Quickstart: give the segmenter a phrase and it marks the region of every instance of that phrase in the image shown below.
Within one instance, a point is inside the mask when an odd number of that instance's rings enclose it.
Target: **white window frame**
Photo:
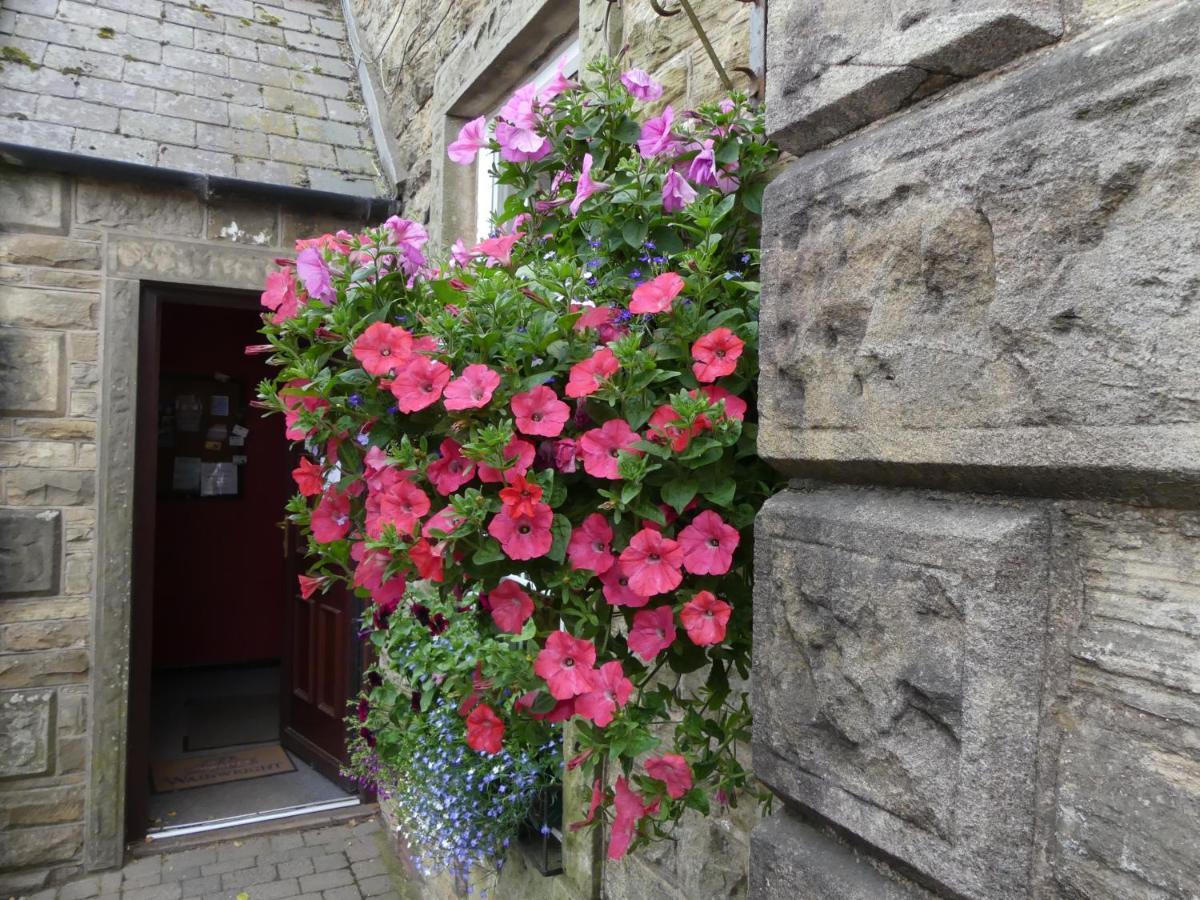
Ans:
[[[500,212],[510,192],[507,186],[498,184],[493,174],[500,161],[499,152],[485,148],[480,152],[476,162],[476,185],[474,206],[476,215],[476,240],[483,240],[491,236],[493,216]],[[557,47],[549,58],[549,62],[530,79],[539,90],[546,85],[555,77],[559,61],[565,56],[564,73],[569,79],[578,77],[581,60],[581,47],[579,37],[577,33]],[[504,104],[500,104],[486,116],[489,123],[493,120]],[[527,81],[513,88],[522,87]]]

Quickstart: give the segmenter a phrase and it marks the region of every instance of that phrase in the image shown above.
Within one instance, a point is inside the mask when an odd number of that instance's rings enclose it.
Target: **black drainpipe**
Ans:
[[[205,201],[224,198],[255,199],[276,203],[298,210],[320,212],[370,224],[377,224],[396,212],[396,199],[384,197],[365,197],[292,186],[271,184],[222,176],[191,173],[178,170],[10,143],[0,142],[0,163],[81,176],[109,178],[144,184],[150,183],[187,189]]]

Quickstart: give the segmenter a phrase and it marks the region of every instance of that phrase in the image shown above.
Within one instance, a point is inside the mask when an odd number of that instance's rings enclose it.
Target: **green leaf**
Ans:
[[[711,489],[704,490],[704,496],[713,503],[718,506],[727,507],[733,500],[736,493],[737,487],[736,481],[730,477],[717,482]]]
[[[677,478],[664,485],[661,490],[662,499],[678,513],[682,514],[686,506],[690,503],[697,493],[699,486],[695,480],[690,478]]]
[[[572,525],[565,515],[556,514],[553,519],[551,530],[553,538],[552,545],[546,556],[555,562],[562,563],[565,558],[566,548],[572,532]]]
[[[484,540],[484,542],[472,557],[472,562],[477,565],[484,565],[504,559],[505,556],[498,542],[489,537]]]
[[[635,120],[627,116],[625,116],[614,132],[614,135],[618,141],[628,144],[634,144],[639,139],[641,132],[641,125]]]
[[[623,238],[628,245],[636,249],[641,248],[645,243],[647,236],[647,227],[645,223],[637,219],[627,219],[622,227],[622,234]]]

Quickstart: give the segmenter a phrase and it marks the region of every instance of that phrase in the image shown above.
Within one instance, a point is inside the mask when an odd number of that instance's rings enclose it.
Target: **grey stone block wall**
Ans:
[[[765,194],[760,453],[797,480],[759,515],[755,609],[755,769],[783,800],[779,814],[756,828],[751,850],[752,898],[1194,898],[1200,874],[1200,467],[1200,380],[1196,379],[1200,273],[1200,7],[1191,2],[1011,3],[771,5],[771,129],[798,157]]]
[[[124,644],[109,626],[97,644],[96,583],[111,565],[97,563],[99,530],[109,527],[105,542],[120,544],[113,522],[98,521],[98,433],[113,422],[116,407],[132,408],[121,384],[102,379],[103,364],[121,353],[102,344],[102,324],[107,313],[135,322],[138,280],[252,288],[260,284],[273,258],[299,238],[363,225],[249,200],[203,200],[184,190],[65,176],[0,166],[0,896],[24,896],[113,852],[119,864],[120,835],[89,824],[89,803],[97,819],[119,828],[120,794],[113,794],[95,810],[101,771],[111,791],[121,783],[119,760],[110,747],[102,757],[93,750],[97,727],[107,728],[115,745],[123,736]],[[96,657],[111,661],[111,672],[94,671]],[[96,850],[104,837],[116,844]]]
[[[355,61],[352,57],[338,0],[237,0],[233,2],[193,2],[189,0],[8,0],[0,6],[0,141],[192,172],[367,196],[391,196],[392,188],[382,178]]]

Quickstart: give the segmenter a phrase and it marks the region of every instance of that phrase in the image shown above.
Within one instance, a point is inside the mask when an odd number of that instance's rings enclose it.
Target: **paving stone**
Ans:
[[[353,884],[354,880],[348,869],[341,869],[300,877],[300,886],[305,892],[322,891]]]
[[[181,900],[182,890],[180,883],[171,882],[129,891],[123,889],[122,894],[123,900]]]
[[[278,870],[280,878],[295,877],[312,874],[316,871],[311,858],[303,858],[278,863]]]
[[[100,894],[101,881],[100,877],[93,876],[63,885],[59,892],[59,900],[87,900]]]
[[[383,895],[394,889],[394,885],[389,875],[385,874],[382,874],[367,878],[360,878],[358,882],[358,886],[364,897],[373,897]]]
[[[324,900],[360,900],[363,896],[356,885],[348,885],[346,886],[324,891],[323,896]]]
[[[185,868],[205,866],[217,860],[217,851],[212,848],[203,847],[171,854],[164,857],[162,862],[164,872],[171,870],[177,871]]]
[[[388,870],[381,859],[373,858],[353,863],[351,869],[356,879],[362,879],[383,874]]]
[[[221,890],[221,874],[213,874],[208,876],[181,881],[182,897],[187,898],[200,896]]]
[[[341,825],[328,827],[304,833],[305,844],[309,846],[324,844],[340,843],[350,839],[351,831],[348,826]]]
[[[281,851],[299,848],[305,846],[302,832],[289,832],[284,834],[272,835],[269,839],[269,845],[272,851]]]
[[[217,875],[254,867],[256,863],[254,856],[222,860],[200,867],[202,876]]]
[[[347,868],[349,863],[344,853],[338,852],[316,857],[312,859],[314,870],[318,873],[331,870]]]
[[[222,890],[230,890],[268,883],[276,880],[278,876],[275,865],[259,866],[225,873],[221,877],[221,884]]]
[[[299,892],[299,884],[296,878],[290,878],[267,883],[263,883],[251,887],[247,890],[252,900],[278,900],[296,896]]]

